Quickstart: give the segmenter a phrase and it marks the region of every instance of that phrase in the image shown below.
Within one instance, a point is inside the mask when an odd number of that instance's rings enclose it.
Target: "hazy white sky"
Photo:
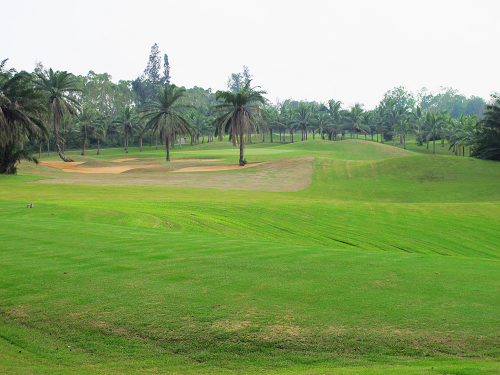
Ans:
[[[343,101],[346,107],[359,101],[369,109],[376,106],[386,91],[396,86],[404,86],[413,91],[426,87],[435,91],[441,86],[453,87],[468,96],[475,95],[487,98],[494,91],[500,91],[498,32],[499,0],[347,1],[254,0],[246,2],[231,0],[138,1],[116,0],[0,0],[1,28],[0,59],[9,58],[9,67],[33,71],[35,60],[42,61],[45,67],[85,75],[90,70],[112,74],[114,81],[137,78],[145,69],[152,44],[157,43],[162,53],[168,53],[171,69],[172,82],[187,87],[198,86],[215,89],[225,89],[229,73],[242,71],[244,65],[248,65],[254,77],[253,83],[268,91],[268,100],[286,99],[327,101],[332,98]]]

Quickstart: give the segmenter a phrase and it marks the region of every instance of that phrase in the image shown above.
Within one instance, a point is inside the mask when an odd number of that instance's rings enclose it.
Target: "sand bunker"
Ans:
[[[62,161],[40,161],[39,164],[61,169],[64,167],[71,167],[69,168],[85,163],[83,162],[65,162],[61,160]]]
[[[209,162],[218,161],[222,161],[226,159],[180,159],[178,160],[173,160],[170,162],[190,162],[207,161],[211,161]]]
[[[122,162],[126,161],[137,160],[137,158],[119,158],[117,159],[111,160],[111,162]]]
[[[242,169],[252,167],[266,163],[267,162],[259,162],[257,163],[249,163],[242,167],[241,167],[237,165],[231,165],[211,166],[189,167],[176,170],[175,170],[171,172],[193,172],[216,171],[220,171],[229,170]]]
[[[41,161],[40,164],[45,165],[56,168],[61,169],[65,172],[79,173],[96,174],[118,174],[132,169],[141,168],[149,168],[159,166],[159,164],[149,164],[129,165],[123,166],[103,167],[87,168],[78,166],[79,164],[83,164],[85,162],[75,162],[53,161]]]

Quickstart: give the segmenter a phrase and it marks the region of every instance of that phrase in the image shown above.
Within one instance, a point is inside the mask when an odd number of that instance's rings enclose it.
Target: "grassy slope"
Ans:
[[[498,358],[499,264],[498,199],[500,166],[496,163],[437,155],[425,156],[359,141],[335,142],[311,142],[247,146],[248,161],[315,155],[313,184],[307,189],[296,193],[277,193],[167,188],[31,184],[34,176],[0,176],[0,237],[2,241],[0,281],[0,371],[19,373],[36,373],[107,372],[204,372],[265,369],[280,372],[323,371],[345,373],[431,373],[430,366],[442,374],[468,367],[463,373],[496,372],[499,368],[493,359]],[[236,151],[218,142],[174,151],[173,158],[229,156]],[[121,150],[104,150],[103,161],[122,155]],[[147,150],[148,154],[130,153],[126,156],[163,157],[163,153]],[[24,204],[35,201],[35,209],[27,210]]]

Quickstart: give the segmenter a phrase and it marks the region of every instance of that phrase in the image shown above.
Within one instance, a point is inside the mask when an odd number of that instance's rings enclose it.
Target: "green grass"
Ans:
[[[499,218],[500,163],[441,155],[424,155],[363,141],[332,142],[312,140],[290,144],[255,144],[245,147],[250,162],[314,156],[312,183],[304,191],[274,192],[193,188],[187,189],[138,186],[110,186],[36,183],[45,175],[40,167],[24,165],[19,176],[0,176],[0,372],[21,374],[122,373],[235,373],[430,374],[494,374],[500,372],[500,299],[500,231]],[[237,159],[237,151],[227,143],[213,143],[173,149],[172,158],[211,158],[220,155]],[[108,161],[118,157],[164,158],[164,151],[147,148],[141,153],[134,149],[125,156],[122,150],[107,150],[81,160]],[[207,173],[207,179],[234,172]],[[263,173],[249,168],[243,173]],[[33,202],[35,207],[27,210],[26,204]]]

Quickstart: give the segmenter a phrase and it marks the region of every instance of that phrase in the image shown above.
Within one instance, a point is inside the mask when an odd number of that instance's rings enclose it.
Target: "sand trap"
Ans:
[[[249,163],[242,167],[235,165],[210,166],[202,167],[204,166],[196,167],[192,167],[182,168],[177,170],[171,171],[174,172],[194,172],[215,171],[220,171],[229,170],[242,169],[252,167],[266,163],[267,162],[259,162],[257,163]]]
[[[141,168],[149,168],[159,166],[159,164],[150,164],[146,165],[143,164],[139,165],[129,165],[125,166],[107,167],[86,168],[82,167],[65,168],[61,169],[65,172],[82,173],[88,173],[92,174],[96,173],[105,174],[118,174],[132,169]]]
[[[194,161],[192,162],[203,161],[211,161],[209,162],[218,161],[222,161],[226,159],[180,159],[178,160],[173,160],[170,162],[189,162]]]
[[[132,169],[141,168],[149,168],[159,166],[159,164],[150,164],[128,165],[124,166],[102,167],[88,168],[82,167],[78,167],[79,164],[83,164],[85,162],[75,162],[53,161],[40,161],[40,164],[45,165],[56,168],[61,169],[65,172],[95,174],[118,174]]]
[[[111,162],[122,162],[126,161],[137,160],[137,158],[119,158],[117,159],[111,160]]]
[[[61,160],[62,161],[39,161],[39,164],[61,169],[65,167],[71,167],[69,168],[85,163],[83,162],[65,162]]]

